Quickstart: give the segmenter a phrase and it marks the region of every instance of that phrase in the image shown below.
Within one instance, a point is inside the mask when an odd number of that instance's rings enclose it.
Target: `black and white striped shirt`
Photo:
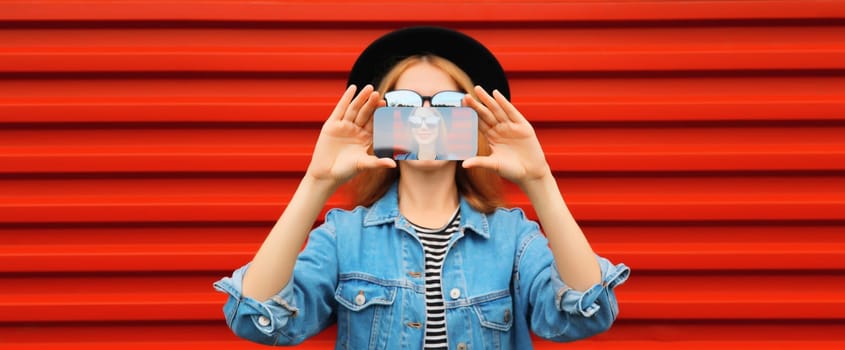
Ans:
[[[424,350],[441,349],[448,350],[444,300],[441,289],[441,270],[449,242],[453,234],[459,230],[460,212],[458,207],[449,223],[443,227],[435,229],[422,227],[411,223],[412,227],[416,230],[425,252],[425,282],[426,324],[424,342]]]

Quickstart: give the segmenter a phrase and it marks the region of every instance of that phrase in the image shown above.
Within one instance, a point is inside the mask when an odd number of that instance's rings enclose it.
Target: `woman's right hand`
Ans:
[[[356,87],[352,84],[344,93],[321,130],[306,175],[320,182],[327,182],[334,186],[339,186],[353,177],[358,171],[369,168],[387,167],[391,168],[396,166],[395,160],[387,158],[378,158],[366,152],[373,141],[371,119],[375,110],[382,102],[378,94],[371,85],[366,85],[354,99]]]

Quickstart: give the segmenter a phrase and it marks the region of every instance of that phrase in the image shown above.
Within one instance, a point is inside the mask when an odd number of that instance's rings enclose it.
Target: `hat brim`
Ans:
[[[454,63],[466,73],[475,85],[479,85],[489,92],[497,90],[510,100],[509,84],[503,69],[494,55],[478,41],[462,33],[447,28],[427,26],[417,26],[397,30],[389,33],[372,42],[361,54],[353,65],[346,85],[354,84],[360,88],[367,84],[371,84],[377,87],[386,73],[397,63],[403,59],[413,55],[432,54],[446,59]]]

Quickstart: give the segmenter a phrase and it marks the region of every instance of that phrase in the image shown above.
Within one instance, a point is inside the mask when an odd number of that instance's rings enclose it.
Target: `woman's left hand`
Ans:
[[[475,92],[481,102],[474,99],[469,95],[464,98],[464,104],[477,111],[479,118],[479,129],[488,139],[492,152],[489,156],[479,156],[468,159],[463,162],[463,168],[483,167],[495,170],[501,176],[519,185],[551,175],[550,168],[533,128],[521,113],[498,91],[494,90],[492,96],[480,87],[476,85]]]

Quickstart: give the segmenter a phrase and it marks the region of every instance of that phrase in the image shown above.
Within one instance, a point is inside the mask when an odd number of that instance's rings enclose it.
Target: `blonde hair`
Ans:
[[[455,179],[459,192],[475,210],[485,213],[490,213],[503,204],[501,189],[501,178],[492,170],[480,168],[465,169],[458,164],[456,170]],[[428,54],[412,56],[404,59],[397,63],[382,79],[377,89],[382,94],[393,89],[400,76],[410,67],[418,64],[427,63],[440,69],[452,78],[463,92],[470,94],[473,98],[477,98],[473,91],[473,83],[467,74],[452,62],[438,56]],[[400,176],[399,167],[395,168],[386,168],[368,169],[361,171],[351,183],[355,205],[370,206],[383,196]],[[486,137],[479,131],[478,136],[478,155],[483,156],[490,155],[491,151]],[[372,145],[369,152],[373,154]]]

